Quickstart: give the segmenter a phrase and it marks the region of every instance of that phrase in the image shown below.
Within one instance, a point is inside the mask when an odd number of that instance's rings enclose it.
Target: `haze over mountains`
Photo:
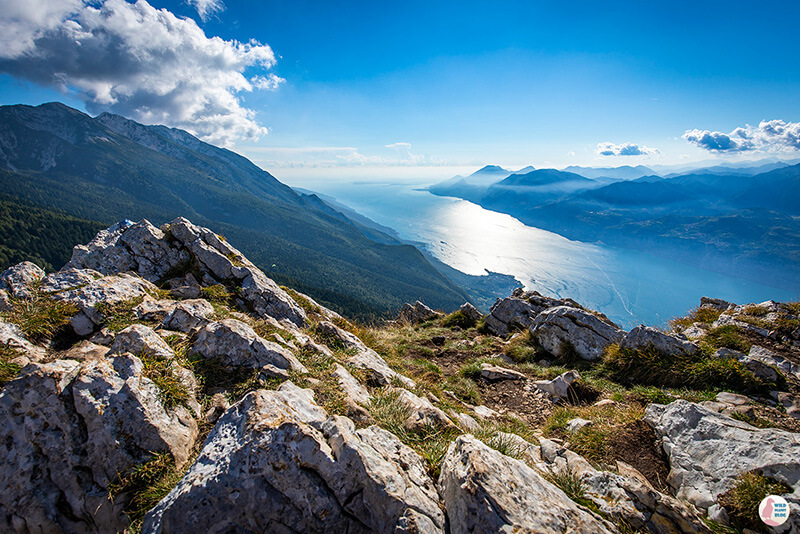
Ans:
[[[477,172],[479,178],[469,177],[446,181],[430,187],[431,193],[466,199],[492,210],[510,214],[526,224],[554,232],[578,241],[597,242],[639,250],[726,274],[795,289],[800,288],[797,275],[800,269],[800,167],[796,162],[771,161],[734,167],[718,165],[689,171],[664,168],[661,175],[644,166],[601,169],[574,167],[564,170],[542,169],[521,173],[506,172],[504,176],[485,186],[485,168]],[[496,177],[503,174],[503,168],[486,167]]]
[[[470,297],[431,265],[417,249],[354,222],[312,196],[300,195],[238,154],[204,143],[184,131],[158,126],[145,126],[108,112],[94,118],[61,104],[54,103],[33,107],[21,105],[0,107],[0,195],[21,213],[33,208],[49,210],[50,223],[64,218],[64,214],[100,224],[83,223],[88,233],[124,219],[147,219],[157,225],[182,215],[224,234],[277,282],[290,285],[352,316],[367,318],[391,312],[406,302],[421,299],[438,308],[453,309]],[[25,242],[4,236],[4,244]],[[68,255],[74,243],[68,243],[61,254]],[[51,263],[60,264],[69,258],[53,258]]]

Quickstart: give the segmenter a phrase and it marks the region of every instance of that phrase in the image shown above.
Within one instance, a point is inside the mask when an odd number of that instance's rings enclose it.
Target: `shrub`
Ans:
[[[465,329],[473,328],[477,323],[475,319],[470,317],[462,311],[458,310],[448,315],[442,320],[441,325],[446,328],[459,327]]]
[[[760,530],[763,525],[758,516],[758,507],[761,501],[767,496],[784,494],[793,491],[789,486],[756,472],[748,472],[738,476],[734,487],[719,497],[718,502],[726,508],[732,524],[741,529],[747,528]]]
[[[616,344],[608,347],[604,356],[602,365],[598,368],[598,373],[624,385],[648,385],[662,387],[684,387],[697,390],[728,390],[742,392],[757,392],[765,389],[765,384],[760,381],[739,362],[733,359],[715,359],[701,353],[694,356],[686,354],[664,354],[650,349],[643,351],[621,348]]]

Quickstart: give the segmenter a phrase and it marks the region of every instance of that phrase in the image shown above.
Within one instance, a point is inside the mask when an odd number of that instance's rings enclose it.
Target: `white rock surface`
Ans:
[[[541,312],[536,318],[531,327],[531,331],[545,349],[556,356],[560,354],[564,343],[571,343],[580,357],[590,361],[599,359],[607,346],[618,342],[622,339],[623,333],[620,329],[610,325],[592,314],[579,309],[566,306],[559,306]]]
[[[337,363],[332,374],[337,380],[345,395],[351,399],[356,403],[362,405],[367,405],[370,401],[372,397],[367,389],[361,384],[358,381],[345,367]]]
[[[364,370],[381,386],[390,385],[393,379],[399,380],[405,386],[411,388],[415,387],[413,380],[394,371],[388,365],[375,351],[369,348],[355,335],[327,321],[322,321],[317,326],[317,331],[347,349],[351,350],[355,354],[345,357],[347,363]]]
[[[404,322],[410,324],[415,324],[422,323],[439,315],[441,315],[420,301],[416,301],[413,305],[406,303],[398,314],[398,321]]]
[[[569,387],[572,383],[581,378],[579,372],[576,370],[570,370],[551,380],[540,380],[534,382],[534,387],[554,397],[563,399],[568,397]]]
[[[481,366],[481,377],[489,381],[518,380],[526,380],[527,376],[517,371],[497,366],[487,363],[483,363]]]
[[[291,369],[303,373],[308,373],[307,369],[299,362],[291,352],[275,343],[267,341],[257,335],[250,326],[236,319],[223,319],[225,320],[210,323],[200,330],[192,347],[192,352],[207,358],[218,358],[227,365],[257,368],[270,364],[280,369]]]
[[[196,423],[187,409],[181,406],[166,410],[159,399],[158,389],[152,381],[142,376],[142,364],[136,357],[122,356],[116,358],[78,362],[63,359],[43,365],[33,364],[26,367],[17,379],[7,384],[0,395],[0,418],[5,422],[0,429],[0,465],[2,470],[0,490],[0,531],[99,533],[120,532],[128,525],[122,510],[126,500],[123,494],[112,502],[107,497],[108,487],[120,474],[152,457],[152,453],[170,452],[179,464],[185,462],[198,432]]]
[[[163,326],[168,329],[188,333],[207,324],[215,312],[213,307],[206,299],[192,299],[178,302],[163,321]]]
[[[312,394],[288,384],[277,392],[261,390],[250,393],[220,418],[196,461],[173,491],[146,515],[143,533],[162,533],[182,531],[225,532],[235,529],[256,532],[409,532],[434,533],[443,531],[445,517],[438,505],[438,496],[421,458],[392,435],[375,426],[355,431],[352,421],[343,417],[327,417],[323,410],[313,403]]]
[[[525,463],[506,456],[488,447],[471,435],[462,435],[451,444],[443,461],[439,484],[450,523],[450,533],[455,534],[485,532],[525,532],[547,534],[564,532],[594,534],[610,533],[617,529],[576,505],[558,488],[545,479]]]
[[[37,346],[27,340],[21,329],[15,324],[0,321],[0,344],[6,345],[20,352],[32,361],[39,361],[46,356],[46,349]]]
[[[171,359],[175,357],[173,350],[167,344],[158,334],[149,327],[139,324],[134,324],[119,332],[110,348],[110,353],[115,354],[130,353],[138,357],[143,354],[160,359]]]
[[[765,362],[766,359],[752,357],[739,351],[724,348],[720,348],[715,351],[712,357],[717,358],[721,358],[734,359],[740,362],[758,378],[768,382],[776,382],[778,378],[778,371],[773,367],[775,362],[769,364]]]
[[[19,298],[31,298],[34,294],[31,288],[31,284],[40,280],[45,277],[45,272],[35,264],[29,261],[25,261],[10,267],[0,274],[0,289],[6,290],[11,296]]]
[[[644,351],[642,350],[652,349],[663,354],[684,354],[694,355],[699,351],[699,347],[690,341],[685,336],[670,334],[665,334],[654,328],[643,325],[639,325],[623,336],[620,342],[620,348]]]
[[[784,482],[794,489],[796,499],[800,497],[800,435],[776,429],[759,429],[737,420],[722,415],[681,399],[666,405],[650,404],[646,410],[645,421],[653,427],[668,457],[671,469],[668,482],[678,498],[687,500],[704,510],[713,505],[717,497],[732,487],[737,476],[746,472],[757,469],[765,475]]]
[[[392,390],[398,393],[396,402],[404,406],[411,412],[404,424],[405,428],[411,431],[423,429],[430,427],[435,427],[456,428],[444,412],[440,409],[434,406],[428,399],[420,397],[407,390],[400,388]]]

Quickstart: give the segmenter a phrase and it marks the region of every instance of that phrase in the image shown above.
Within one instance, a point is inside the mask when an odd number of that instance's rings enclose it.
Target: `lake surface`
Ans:
[[[479,275],[488,270],[515,276],[525,287],[549,296],[570,297],[587,307],[599,310],[624,327],[629,328],[640,323],[663,327],[670,318],[686,314],[688,310],[698,305],[701,296],[711,296],[739,303],[760,302],[770,299],[785,301],[798,299],[797,293],[697,269],[685,264],[654,257],[640,252],[572,241],[553,233],[524,225],[513,217],[488,210],[463,200],[435,196],[421,189],[427,184],[402,184],[377,181],[319,181],[294,179],[289,184],[326,194],[375,221],[396,230],[404,240],[424,243],[428,250],[445,263],[468,274]]]

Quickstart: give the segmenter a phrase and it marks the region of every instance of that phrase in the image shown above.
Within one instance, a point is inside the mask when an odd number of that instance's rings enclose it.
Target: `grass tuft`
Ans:
[[[670,326],[675,330],[682,328],[687,328],[696,323],[701,323],[710,325],[719,318],[723,311],[707,306],[694,308],[687,316],[675,318],[669,321]]]
[[[37,292],[32,299],[12,299],[12,308],[3,314],[4,319],[19,326],[28,339],[34,342],[41,342],[49,340],[62,328],[68,325],[70,318],[79,312],[77,307],[71,303],[56,300],[49,296]]]
[[[727,348],[747,353],[752,345],[741,333],[737,327],[733,325],[725,325],[709,330],[704,339],[705,343],[712,349]]]
[[[22,355],[22,353],[9,345],[0,344],[0,388],[4,387],[6,383],[7,383],[15,378],[21,369],[22,368],[18,365],[9,361]]]
[[[475,327],[477,323],[477,321],[469,316],[461,310],[458,310],[444,317],[441,322],[441,326],[447,328],[459,327],[463,329],[467,329]]]
[[[138,355],[143,364],[143,375],[153,381],[159,390],[159,398],[166,409],[181,405],[188,407],[188,402],[190,399],[190,393],[178,376],[175,369],[176,363],[172,360],[164,360],[153,357],[144,352]]]
[[[132,309],[142,303],[144,297],[138,297],[126,300],[115,303],[101,302],[95,305],[95,309],[104,316],[104,325],[110,330],[114,332],[118,332],[137,322],[137,318]]]
[[[738,476],[734,487],[719,497],[718,502],[726,508],[732,525],[741,529],[749,528],[760,531],[763,525],[758,516],[758,507],[761,501],[768,495],[779,495],[791,492],[791,488],[787,485],[756,472],[748,472]]]

